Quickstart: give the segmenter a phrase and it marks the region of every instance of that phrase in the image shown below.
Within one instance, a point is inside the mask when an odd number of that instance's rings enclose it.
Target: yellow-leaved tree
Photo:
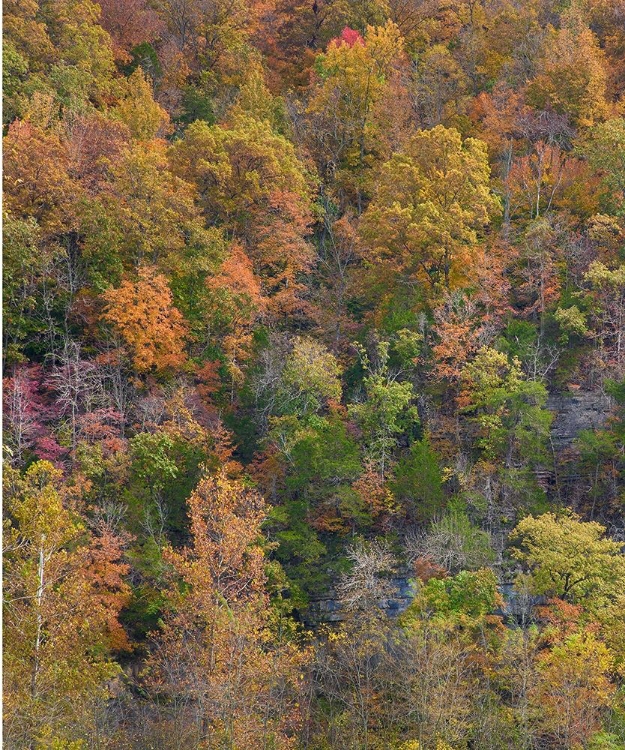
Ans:
[[[625,556],[623,552],[623,544],[605,537],[606,528],[596,522],[584,522],[571,512],[560,514],[546,513],[538,517],[528,516],[518,523],[510,538],[514,545],[512,555],[527,568],[531,587],[534,593],[559,598],[572,603],[579,603],[592,612],[598,612],[616,600],[625,588]]]
[[[337,187],[355,200],[359,207],[369,171],[379,158],[390,123],[386,119],[386,111],[381,107],[395,65],[402,54],[402,38],[397,26],[390,21],[384,26],[368,28],[364,39],[355,31],[346,28],[341,36],[330,43],[325,53],[318,56],[316,63],[318,78],[308,106],[309,126],[309,137],[322,174],[335,180]]]
[[[459,131],[438,126],[430,130],[417,132],[402,151],[393,155],[380,169],[374,197],[361,221],[361,234],[370,251],[370,261],[380,274],[384,268],[393,277],[421,283],[429,296],[467,284],[480,253],[480,235],[500,209],[499,201],[489,188],[489,168],[486,144],[472,137],[463,140]]]
[[[567,115],[575,126],[588,127],[600,122],[608,116],[610,109],[606,98],[607,78],[607,67],[604,55],[593,32],[587,25],[575,3],[568,13],[563,14],[563,23],[560,29],[548,28],[536,76],[529,83],[527,89],[527,101],[538,109],[551,108],[557,112]]]
[[[63,485],[63,473],[47,461],[37,461],[22,476],[14,469],[4,468],[4,501],[6,516],[4,531],[3,654],[4,741],[11,747],[69,747],[95,736],[98,713],[104,709],[109,693],[107,684],[120,669],[109,657],[110,649],[127,649],[128,643],[116,616],[129,599],[129,588],[123,578],[129,567],[120,562],[122,541],[103,526],[91,532],[72,507],[70,492]]]

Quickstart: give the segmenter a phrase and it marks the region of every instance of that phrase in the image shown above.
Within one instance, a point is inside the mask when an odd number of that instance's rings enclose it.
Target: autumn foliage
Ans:
[[[4,741],[8,750],[255,750],[614,750],[625,746],[625,525],[625,27],[622,0],[293,0],[6,0],[3,5],[3,179]]]
[[[180,312],[172,305],[172,296],[164,276],[155,274],[150,269],[141,269],[136,284],[128,280],[123,281],[118,289],[111,289],[103,295],[106,305],[103,315],[104,320],[109,323],[120,336],[129,350],[136,371],[142,373],[151,371],[162,372],[179,369],[185,363],[184,338],[187,330]]]

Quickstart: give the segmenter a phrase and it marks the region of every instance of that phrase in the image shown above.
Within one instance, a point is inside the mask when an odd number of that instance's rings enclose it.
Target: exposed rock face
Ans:
[[[537,596],[523,596],[516,592],[513,583],[502,583],[497,587],[502,597],[503,606],[494,613],[503,617],[506,622],[517,623],[528,620],[531,615],[531,607],[545,603],[545,597]],[[396,617],[406,610],[416,595],[415,583],[407,577],[399,577],[392,580],[397,589],[396,597],[379,601],[378,606],[390,617]],[[346,618],[340,602],[329,593],[327,598],[322,598],[312,602],[308,614],[309,624],[332,623],[342,622]]]
[[[535,596],[527,593],[523,594],[519,593],[515,588],[513,583],[501,583],[498,588],[503,604],[495,613],[503,618],[506,623],[511,624],[527,624],[532,616],[532,611],[533,607],[546,603],[547,599],[543,596]]]
[[[582,430],[601,428],[605,423],[611,409],[612,403],[611,398],[600,392],[592,391],[576,391],[574,392],[550,395],[547,402],[547,408],[555,414],[551,435],[554,449],[558,451],[568,448]]]
[[[396,594],[391,598],[382,599],[378,602],[378,606],[391,617],[395,617],[404,612],[414,598],[416,592],[412,580],[405,574],[392,579],[393,586],[396,590]],[[340,622],[344,620],[345,616],[340,603],[332,591],[326,597],[311,601],[308,616],[310,624]]]

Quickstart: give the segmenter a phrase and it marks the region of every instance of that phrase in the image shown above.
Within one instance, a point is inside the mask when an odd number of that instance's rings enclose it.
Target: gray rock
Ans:
[[[558,451],[569,448],[582,430],[593,429],[598,429],[604,426],[612,407],[612,399],[603,393],[595,391],[579,391],[550,395],[547,402],[547,408],[554,413],[554,420],[552,425],[551,436],[554,449]]]

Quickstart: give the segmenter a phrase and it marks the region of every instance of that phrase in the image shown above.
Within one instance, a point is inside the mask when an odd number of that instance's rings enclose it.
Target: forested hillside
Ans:
[[[625,747],[625,10],[623,0],[27,0],[5,0],[3,61],[4,247],[4,744],[8,750],[615,750]]]

